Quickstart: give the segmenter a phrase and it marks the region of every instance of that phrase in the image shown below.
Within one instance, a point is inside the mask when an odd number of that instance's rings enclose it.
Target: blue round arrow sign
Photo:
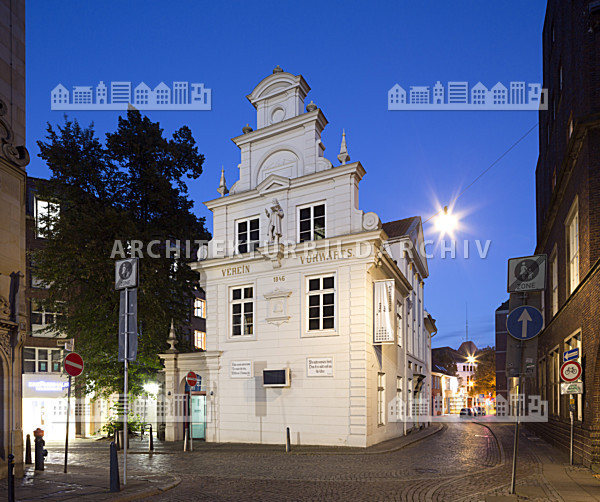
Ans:
[[[534,338],[541,332],[543,325],[543,317],[541,313],[537,308],[530,306],[520,306],[513,310],[509,315],[506,322],[508,333],[513,337],[519,340],[528,340]]]

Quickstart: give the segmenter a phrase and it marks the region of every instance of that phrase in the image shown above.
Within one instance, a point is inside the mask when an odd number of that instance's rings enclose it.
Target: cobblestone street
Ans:
[[[106,500],[120,497],[153,501],[308,501],[315,500],[348,501],[506,501],[510,484],[514,425],[493,423],[488,416],[477,423],[468,421],[439,425],[365,450],[306,446],[293,448],[291,453],[285,453],[283,445],[222,444],[195,442],[193,452],[181,452],[181,443],[157,443],[156,454],[147,454],[147,439],[131,439],[128,460],[128,485],[118,494],[108,494],[108,441],[75,440],[70,447],[68,475],[62,475],[64,452],[62,442],[48,442],[47,470],[39,475],[31,469],[17,488],[17,500]],[[521,428],[517,484],[518,500],[551,501],[600,500],[600,483],[582,466],[565,466],[565,455]],[[568,486],[583,487],[577,494],[560,495],[555,488],[557,480]],[[123,457],[119,456],[121,473]]]
[[[499,486],[506,481],[506,469],[495,470],[490,479],[489,471],[501,465],[501,455],[495,439],[486,427],[472,423],[448,424],[447,429],[424,440],[395,452],[369,455],[359,454],[320,454],[288,455],[283,452],[253,452],[249,449],[237,452],[206,449],[199,445],[193,453],[173,455],[157,455],[150,459],[141,455],[131,455],[131,469],[141,470],[146,462],[153,469],[164,470],[181,478],[181,484],[163,495],[150,500],[219,500],[223,501],[262,500],[452,500],[491,487],[494,482]],[[527,459],[522,467],[532,472],[536,469]]]

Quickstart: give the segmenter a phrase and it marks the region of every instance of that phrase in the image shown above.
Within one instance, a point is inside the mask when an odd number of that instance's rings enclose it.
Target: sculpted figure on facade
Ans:
[[[276,198],[274,198],[271,203],[270,212],[266,207],[265,212],[269,220],[268,232],[270,241],[278,243],[283,234],[282,233],[282,221],[284,216],[284,212]]]

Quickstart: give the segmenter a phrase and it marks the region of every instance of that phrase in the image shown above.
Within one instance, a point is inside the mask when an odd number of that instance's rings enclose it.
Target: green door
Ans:
[[[206,421],[206,395],[197,395],[191,394],[191,404],[190,408],[191,414],[191,434],[193,439],[205,439]]]

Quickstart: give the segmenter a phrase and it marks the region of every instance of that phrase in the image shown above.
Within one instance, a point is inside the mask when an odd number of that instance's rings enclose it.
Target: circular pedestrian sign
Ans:
[[[541,332],[543,325],[543,317],[540,311],[534,307],[525,305],[516,308],[508,315],[506,323],[508,333],[514,338],[524,341],[529,340],[535,337]]]
[[[196,373],[192,371],[190,371],[186,376],[186,382],[190,388],[195,387],[197,383],[198,379]]]
[[[66,355],[63,361],[64,371],[69,375],[73,377],[79,376],[82,373],[84,366],[83,358],[79,354],[75,352],[71,352]]]
[[[562,380],[566,382],[573,382],[579,379],[582,373],[582,369],[580,363],[576,361],[570,361],[563,363],[560,369],[560,375]]]

